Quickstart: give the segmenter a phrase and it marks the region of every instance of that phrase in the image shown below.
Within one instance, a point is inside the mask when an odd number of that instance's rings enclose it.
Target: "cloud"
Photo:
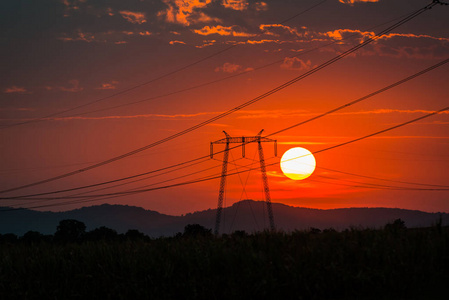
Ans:
[[[223,0],[222,3],[222,5],[226,8],[227,8],[240,11],[247,9],[248,5],[249,5],[247,1],[248,0]]]
[[[119,11],[119,12],[123,18],[130,22],[134,24],[142,24],[148,21],[146,19],[145,17],[145,14],[141,12],[135,12],[129,11],[123,10],[125,11]]]
[[[106,9],[106,14],[110,16],[114,16],[115,15],[112,8],[110,7]]]
[[[119,115],[111,116],[89,117],[79,116],[69,117],[65,117],[47,118],[47,120],[60,121],[83,120],[107,120],[130,119],[138,119],[142,118],[153,119],[168,119],[179,120],[198,117],[208,115],[213,115],[222,113],[220,112],[199,112],[201,113],[185,114],[171,114],[173,115],[165,114],[152,114],[130,115]]]
[[[152,33],[148,31],[143,31],[138,33],[140,34],[138,35],[143,36],[148,36],[152,35]]]
[[[185,42],[176,40],[173,40],[169,42],[170,45],[179,44],[187,44]]]
[[[380,40],[381,39],[385,39],[400,38],[404,38],[423,39],[428,39],[435,40],[443,42],[449,42],[449,38],[445,38],[435,37],[427,35],[406,34],[393,33],[392,33],[385,35],[381,36]]]
[[[312,112],[305,110],[298,110],[281,109],[277,110],[244,110],[236,112],[239,119],[275,119],[282,118],[284,119],[289,118],[308,117],[312,117],[316,116],[320,114],[320,112]],[[376,109],[374,110],[367,110],[348,112],[338,112],[331,114],[334,116],[361,115],[368,115],[391,114],[397,113],[402,114],[428,114],[434,112],[430,110],[412,110],[390,109]],[[449,114],[449,111],[444,111],[440,114]]]
[[[264,11],[268,10],[268,4],[265,2],[257,2],[256,4],[255,2],[255,7],[257,11]]]
[[[7,88],[4,91],[4,93],[18,93],[22,94],[29,93],[24,87],[12,86]]]
[[[213,1],[211,0],[162,0],[168,7],[165,11],[160,12],[158,15],[160,17],[165,17],[167,22],[180,24],[186,26],[188,26],[193,23],[210,22],[214,21],[216,22],[220,22],[220,20],[216,18],[212,18],[199,10],[204,8]]]
[[[93,42],[102,43],[108,43],[123,44],[127,43],[130,38],[134,37],[138,37],[149,36],[153,34],[148,31],[137,31],[122,30],[114,31],[116,30],[111,30],[104,32],[98,32],[94,34],[89,32],[83,32],[80,30],[78,30],[71,35],[65,34],[57,39],[67,42],[85,42],[89,43]]]
[[[72,11],[76,11],[80,10],[80,6],[88,1],[86,0],[61,0],[60,2],[65,6],[64,13],[64,17],[67,17],[71,15],[69,13]]]
[[[201,29],[194,29],[193,31],[198,34],[203,35],[208,35],[217,34],[223,36],[247,37],[254,36],[254,34],[252,34],[246,33],[241,31],[238,26],[232,26],[226,27],[219,25],[215,26],[205,26]]]
[[[411,110],[391,109],[376,109],[374,110],[361,111],[349,112],[345,112],[335,113],[335,115],[356,115],[377,114],[388,114],[393,113],[410,114],[414,114],[416,113],[427,114],[435,112],[431,110]],[[443,114],[449,114],[449,111],[444,111],[440,113]]]
[[[304,61],[296,57],[286,57],[281,65],[282,70],[283,69],[294,70],[307,70],[311,68],[311,62],[310,60]]]
[[[340,3],[348,4],[353,5],[354,3],[367,2],[379,2],[379,0],[339,0]]]
[[[36,109],[35,108],[25,107],[20,107],[16,108],[12,107],[0,107],[0,111],[36,111]],[[4,118],[3,120],[5,120]]]
[[[361,40],[365,38],[367,39],[372,37],[375,36],[375,32],[370,32],[357,30],[347,29],[336,29],[338,30],[330,31],[326,32],[325,35],[335,40],[342,40],[352,36],[359,38]]]
[[[55,90],[59,91],[70,92],[79,92],[85,89],[79,86],[79,80],[73,79],[74,80],[70,80],[67,82],[71,85],[69,87],[61,86],[46,86],[45,89],[49,91]]]
[[[292,118],[308,116],[316,116],[316,113],[311,113],[305,110],[297,110],[287,109],[283,110],[281,109],[279,110],[244,110],[236,112],[239,116],[237,117],[240,119],[252,119],[283,118]]]
[[[204,40],[202,45],[194,46],[197,48],[202,48],[213,45],[216,43],[216,40]]]
[[[103,90],[107,90],[116,89],[116,85],[118,84],[118,81],[112,81],[108,83],[102,83],[101,86],[96,88],[96,89]]]
[[[219,72],[221,71],[227,73],[233,73],[238,71],[242,69],[242,66],[236,64],[228,63],[224,63],[223,66],[215,68],[215,72]]]
[[[286,33],[296,36],[298,37],[303,35],[299,33],[296,28],[292,28],[288,26],[279,24],[263,24],[258,27],[264,32],[264,34],[275,36],[279,36]]]
[[[95,35],[91,33],[83,32],[80,30],[79,30],[71,37],[66,35],[63,37],[58,38],[59,40],[66,41],[82,41],[90,43],[91,42],[95,41]]]
[[[382,36],[368,46],[358,51],[353,55],[364,56],[382,56],[398,58],[429,59],[434,59],[445,58],[449,49],[449,38],[443,37],[438,37],[427,35],[422,35],[407,33],[391,33]],[[361,42],[376,35],[374,32],[348,29],[339,29],[326,32],[322,35],[337,41],[341,45],[346,40],[350,41],[350,38],[358,39]],[[322,51],[327,51],[340,52],[342,49],[335,48],[323,48]]]

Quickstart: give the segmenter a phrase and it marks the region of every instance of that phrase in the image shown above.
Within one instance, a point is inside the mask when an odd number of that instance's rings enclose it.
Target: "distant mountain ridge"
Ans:
[[[152,237],[171,236],[183,231],[185,224],[199,224],[207,228],[214,228],[215,224],[216,209],[212,209],[191,213],[181,216],[171,216],[133,206],[103,204],[64,212],[42,212],[25,209],[2,212],[0,220],[0,234],[13,233],[20,236],[31,230],[46,234],[54,234],[59,221],[65,219],[74,219],[84,222],[89,230],[104,226],[123,233],[130,229],[136,229]],[[330,228],[341,230],[352,227],[378,228],[399,218],[403,220],[407,227],[425,227],[433,225],[441,218],[443,225],[449,225],[449,213],[430,213],[414,210],[391,208],[345,208],[324,210],[290,206],[278,203],[272,203],[276,229],[287,231],[315,228],[323,229]],[[267,212],[264,201],[243,200],[223,209],[220,233],[228,233],[238,230],[244,230],[248,232],[260,231],[268,228]]]

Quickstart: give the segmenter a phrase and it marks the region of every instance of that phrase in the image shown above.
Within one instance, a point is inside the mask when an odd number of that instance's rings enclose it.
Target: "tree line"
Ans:
[[[54,235],[45,235],[36,231],[29,231],[20,237],[12,233],[0,234],[0,243],[8,243],[23,242],[27,243],[50,242],[65,243],[74,242],[97,241],[112,241],[135,240],[150,240],[150,237],[136,229],[129,229],[125,234],[119,234],[116,230],[103,226],[86,232],[86,226],[83,222],[73,219],[66,219],[60,221],[57,227]],[[189,224],[185,226],[183,233],[178,233],[175,237],[206,236],[212,236],[212,231],[198,224]]]

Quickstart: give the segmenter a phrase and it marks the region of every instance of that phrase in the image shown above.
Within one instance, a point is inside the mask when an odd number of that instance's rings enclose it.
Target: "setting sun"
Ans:
[[[308,150],[304,148],[299,147],[295,147],[290,149],[284,153],[281,159],[280,165],[282,170],[285,175],[291,179],[296,180],[302,180],[309,177],[314,171],[316,165],[316,161],[312,153]]]

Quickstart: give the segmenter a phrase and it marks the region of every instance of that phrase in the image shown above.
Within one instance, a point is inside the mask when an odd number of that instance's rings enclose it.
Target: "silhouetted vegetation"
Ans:
[[[0,235],[0,294],[2,299],[60,299],[107,298],[196,299],[266,298],[279,299],[427,299],[436,298],[447,291],[449,263],[449,228],[437,224],[430,228],[408,229],[399,218],[382,229],[353,228],[340,232],[332,229],[297,231],[288,234],[281,232],[263,232],[252,234],[240,231],[214,238],[210,230],[197,224],[186,225],[184,232],[172,237],[151,239],[136,230],[130,230],[125,234],[118,234],[113,230],[103,226],[87,233],[81,222],[61,222],[53,239],[35,232],[29,232],[19,238],[8,235]]]
[[[85,233],[86,227],[84,223],[76,220],[70,219],[65,220],[61,220],[59,224],[56,232],[54,237],[55,241],[64,242],[75,242],[79,241],[83,238]]]
[[[201,225],[197,224],[189,224],[185,226],[183,236],[186,237],[212,237],[212,230],[210,229],[208,229]]]

